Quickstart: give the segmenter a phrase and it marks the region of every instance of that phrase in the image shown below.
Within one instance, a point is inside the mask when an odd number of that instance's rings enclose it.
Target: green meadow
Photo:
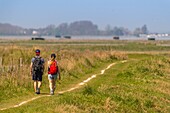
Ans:
[[[2,110],[0,112],[3,113],[63,113],[123,113],[168,113],[170,110],[170,41],[150,41],[106,40],[48,40],[42,41],[20,40],[0,40],[0,109],[6,108],[10,109]],[[46,60],[46,66],[51,53],[56,53],[59,64],[61,75],[61,80],[57,82],[57,89],[54,96],[47,96],[49,93],[47,74],[47,67],[43,76],[43,82],[40,95],[35,95],[33,89],[33,83],[29,68],[31,59],[35,54],[35,49],[41,49],[41,56]],[[95,74],[99,75],[84,85],[72,91],[59,94],[56,92],[68,90]],[[14,106],[22,102],[39,96],[44,96],[34,100],[15,108],[10,108],[8,107]],[[102,70],[112,63],[117,63],[108,69],[107,69],[104,74],[99,74]],[[127,62],[121,63],[126,60]]]

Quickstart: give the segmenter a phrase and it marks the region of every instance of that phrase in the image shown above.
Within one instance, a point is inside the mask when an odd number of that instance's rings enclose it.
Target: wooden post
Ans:
[[[23,65],[22,62],[22,58],[20,58],[20,67],[24,66]]]
[[[2,57],[0,57],[0,67],[2,67]]]

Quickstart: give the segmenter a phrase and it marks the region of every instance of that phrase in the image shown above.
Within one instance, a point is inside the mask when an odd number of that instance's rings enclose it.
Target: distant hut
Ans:
[[[157,40],[154,38],[148,38],[148,40]]]
[[[61,38],[61,35],[55,35],[56,38]]]
[[[119,37],[113,37],[114,40],[119,40]]]
[[[32,37],[31,40],[45,40],[45,38],[39,37]]]
[[[71,36],[64,36],[64,38],[69,39],[71,39]]]

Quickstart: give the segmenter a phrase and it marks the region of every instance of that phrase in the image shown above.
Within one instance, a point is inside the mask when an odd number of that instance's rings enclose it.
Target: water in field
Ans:
[[[71,39],[77,40],[81,39],[84,40],[113,40],[113,36],[71,36]],[[0,36],[0,39],[9,39],[14,40],[12,39],[16,40],[14,39],[19,40],[32,40],[30,39],[34,36]],[[142,37],[128,36],[121,36],[120,35],[119,40],[148,40],[148,38],[146,37]],[[62,38],[57,38],[54,36],[40,36],[46,40],[51,39],[57,39],[55,40],[60,39],[65,39],[61,37]],[[155,40],[170,40],[170,36],[166,37],[156,37]],[[34,37],[36,37],[35,35]]]

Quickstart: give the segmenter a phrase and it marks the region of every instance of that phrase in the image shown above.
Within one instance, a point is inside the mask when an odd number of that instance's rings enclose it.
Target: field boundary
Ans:
[[[61,94],[72,91],[79,88],[84,85],[91,80],[95,78],[99,75],[103,75],[105,72],[107,70],[113,66],[114,65],[118,63],[116,62],[117,63],[113,63],[107,66],[108,67],[102,70],[101,71],[99,74],[95,74],[88,78],[82,82],[67,90],[56,92],[56,94]],[[3,110],[7,110],[7,109],[19,107],[30,102],[40,98],[45,97],[52,96],[50,95],[41,95],[36,97],[35,97],[28,100],[22,102],[13,106],[8,107],[4,108],[1,108],[0,110],[2,111]],[[123,61],[120,62],[123,63],[127,62],[127,60],[123,60]]]

